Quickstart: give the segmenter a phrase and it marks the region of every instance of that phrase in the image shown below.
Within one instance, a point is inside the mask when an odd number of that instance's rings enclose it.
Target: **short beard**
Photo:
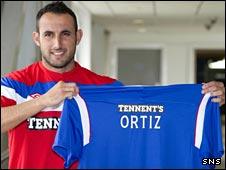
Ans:
[[[74,60],[74,56],[73,56],[66,61],[64,61],[66,62],[61,65],[55,65],[50,62],[45,56],[41,57],[44,59],[46,63],[52,67],[59,69],[66,67],[69,63],[71,63],[72,60]]]

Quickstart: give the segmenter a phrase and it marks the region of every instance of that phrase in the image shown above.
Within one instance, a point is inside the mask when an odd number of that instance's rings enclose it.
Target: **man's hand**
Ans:
[[[47,107],[54,106],[59,104],[66,98],[67,98],[71,99],[72,97],[77,95],[79,91],[77,85],[76,87],[76,83],[66,83],[62,81],[60,81],[54,86],[46,93],[42,96],[40,97],[42,104],[43,104]]]
[[[218,102],[220,105],[221,106],[225,104],[225,88],[223,83],[222,82],[212,81],[211,82],[205,83],[203,83],[202,90],[202,94],[206,94],[206,93],[210,92],[211,96],[212,96],[216,97],[211,100],[214,102]]]

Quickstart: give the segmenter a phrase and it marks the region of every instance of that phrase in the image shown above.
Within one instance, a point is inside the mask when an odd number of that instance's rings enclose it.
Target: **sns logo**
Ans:
[[[202,164],[205,165],[220,165],[221,163],[221,159],[219,158],[206,158],[202,159]]]

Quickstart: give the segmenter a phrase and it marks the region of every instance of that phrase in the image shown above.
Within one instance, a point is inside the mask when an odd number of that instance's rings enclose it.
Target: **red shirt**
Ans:
[[[52,146],[55,136],[61,111],[48,109],[40,112],[31,118],[24,121],[14,128],[10,130],[8,134],[9,156],[9,168],[15,169],[13,168],[19,169],[23,168],[27,169],[31,168],[40,169],[45,169],[49,168],[54,169],[64,169],[64,160],[60,157],[52,150]],[[37,95],[35,87],[36,88],[45,84],[49,85],[51,89],[51,82],[55,83],[61,80],[68,82],[74,82],[80,84],[93,84],[97,85],[110,84],[116,84],[120,85],[121,84],[114,79],[96,74],[82,67],[76,62],[73,70],[63,73],[56,73],[45,68],[41,61],[33,64],[21,70],[10,73],[1,79],[1,89],[3,92],[1,95],[1,106],[8,106],[18,104],[33,98],[31,97]],[[73,168],[77,168],[77,161],[70,167]]]

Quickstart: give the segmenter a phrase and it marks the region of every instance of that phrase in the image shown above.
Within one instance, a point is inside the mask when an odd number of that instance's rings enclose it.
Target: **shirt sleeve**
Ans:
[[[83,134],[82,129],[80,112],[77,104],[75,100],[76,99],[65,99],[62,113],[61,114],[60,121],[53,146],[52,147],[53,150],[64,159],[64,166],[65,168],[69,168],[72,164],[72,163],[80,158],[82,150],[83,144]]]
[[[1,80],[1,107],[5,107],[13,105],[17,104],[16,103],[17,98],[15,90],[13,84],[10,79],[6,77],[2,77]]]

